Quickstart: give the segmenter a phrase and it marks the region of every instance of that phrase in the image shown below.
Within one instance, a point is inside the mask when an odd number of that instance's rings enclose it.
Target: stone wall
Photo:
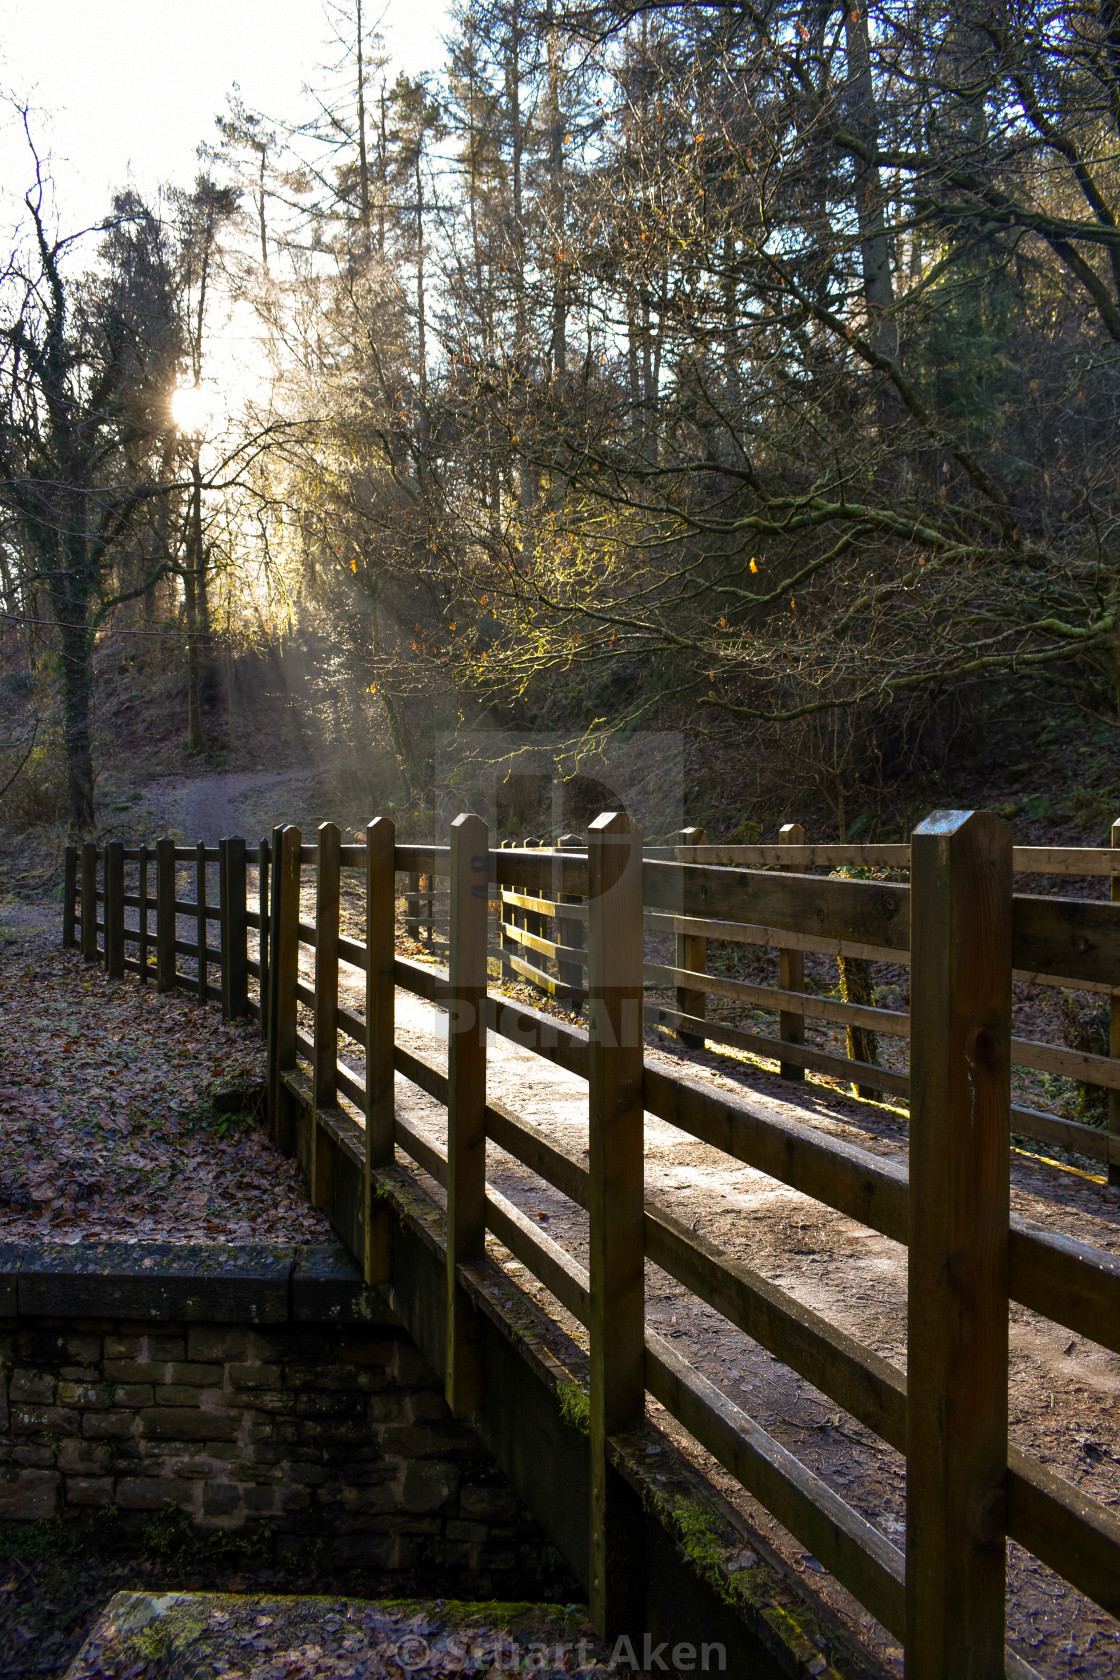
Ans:
[[[308,1556],[325,1571],[358,1570],[391,1588],[487,1597],[579,1597],[567,1569],[470,1428],[449,1417],[439,1380],[375,1293],[365,1289],[343,1251],[84,1245],[0,1250],[0,1520],[95,1515],[127,1535],[173,1511],[199,1536],[239,1535],[261,1553],[289,1563]]]

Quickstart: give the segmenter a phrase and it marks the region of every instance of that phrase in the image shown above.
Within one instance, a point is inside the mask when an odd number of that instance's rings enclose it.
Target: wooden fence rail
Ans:
[[[489,1231],[590,1334],[591,1586],[594,1620],[608,1634],[631,1625],[640,1512],[616,1465],[616,1445],[655,1398],[906,1647],[908,1676],[939,1680],[1032,1672],[1004,1654],[1006,1538],[1013,1538],[1112,1615],[1120,1615],[1120,1522],[1114,1512],[1007,1442],[1007,1326],[1011,1301],[1120,1353],[1120,1257],[1026,1226],[1008,1213],[1011,1072],[1011,979],[1019,971],[1120,990],[1120,904],[1014,895],[1015,855],[1005,826],[990,815],[941,813],[919,828],[906,855],[911,884],[814,876],[784,868],[806,860],[796,839],[757,860],[698,861],[694,845],[643,855],[641,835],[623,816],[600,817],[583,848],[493,847],[479,818],[458,818],[448,847],[400,845],[383,819],[355,846],[325,823],[312,846],[288,826],[253,851],[230,840],[215,854],[158,844],[156,900],[120,891],[120,870],[147,857],[124,849],[100,861],[95,850],[67,858],[63,937],[90,956],[139,939],[154,906],[158,978],[176,984],[175,955],[193,953],[198,972],[180,978],[202,996],[205,964],[221,963],[223,1009],[260,1014],[268,1029],[269,1124],[280,1148],[298,1157],[311,1191],[375,1283],[393,1281],[387,1203],[397,1150],[433,1179],[446,1194],[447,1391],[453,1408],[469,1414],[485,1389],[471,1289]],[[910,1016],[805,994],[793,963],[767,993],[776,1012],[801,1021],[827,1004],[827,1019],[893,1031],[912,1042],[910,1170],[706,1085],[643,1063],[643,936],[652,912],[660,931],[699,940],[773,929],[777,949],[871,950],[911,964]],[[909,1376],[645,1198],[643,1115],[648,1113],[908,1248]],[[896,1546],[645,1324],[645,1261],[657,1265],[907,1457],[906,1549]],[[505,1037],[588,1082],[588,1152],[579,1160],[521,1117],[486,1099],[486,1034]],[[587,1268],[536,1227],[486,1178],[488,1138],[589,1214]],[[564,1022],[488,989],[487,952],[519,974],[536,940],[585,978],[586,1026]],[[396,903],[412,922],[421,877],[448,890],[447,970],[393,954]],[[395,990],[438,1004],[449,1018],[446,1073],[395,1043]],[[405,1076],[448,1110],[446,1148],[394,1113],[393,1075]],[[176,938],[176,864],[196,865],[195,946]],[[656,964],[656,983],[713,992],[692,945],[688,968]],[[342,880],[364,892],[364,940],[341,931]],[[340,963],[365,972],[364,1016],[339,1002]],[[260,1002],[247,997],[247,929],[258,928]],[[679,1009],[668,1013],[696,1037],[716,1037],[719,1024]],[[805,1068],[793,1036],[762,1052]],[[246,908],[247,866],[259,869],[257,913]],[[96,946],[98,890],[114,929]],[[139,926],[119,933],[128,897],[139,899]],[[220,862],[220,894],[211,906],[204,870]],[[488,933],[490,899],[497,899],[501,944]],[[216,912],[220,947],[205,948],[211,908]],[[580,932],[548,941],[547,926]]]

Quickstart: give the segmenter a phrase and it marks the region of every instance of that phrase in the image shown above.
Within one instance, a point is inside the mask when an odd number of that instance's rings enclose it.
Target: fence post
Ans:
[[[269,1028],[270,898],[270,884],[269,880],[270,860],[274,850],[267,838],[261,837],[258,861],[258,951],[259,983],[260,1029],[262,1039],[268,1040]]]
[[[476,1314],[458,1278],[458,1267],[480,1263],[485,1251],[486,1130],[486,1035],[485,1022],[489,865],[489,838],[486,824],[476,815],[462,814],[452,822],[450,861],[450,937],[448,1007],[447,1332],[446,1397],[453,1414],[464,1416],[478,1409],[483,1395]]]
[[[395,1082],[394,1054],[395,1040],[395,825],[387,818],[371,820],[366,830],[366,1034],[365,1241],[364,1270],[368,1284],[387,1284],[391,1279],[391,1219],[374,1191],[373,1174],[394,1162]]]
[[[779,953],[779,986],[784,990],[800,992],[804,990],[804,953],[799,950],[780,948]],[[805,1021],[803,1016],[787,1013],[779,1013],[779,1037],[789,1043],[802,1046],[805,1039]],[[805,837],[802,825],[789,822],[780,828],[778,838],[779,846],[804,845]],[[804,1082],[805,1070],[803,1066],[782,1062],[779,1070],[782,1077],[790,1081]],[[799,869],[798,865],[782,865],[782,869]]]
[[[220,875],[222,1008],[224,1020],[246,1017],[248,1011],[248,956],[246,906],[247,878],[245,841],[242,837],[229,837],[219,841]]]
[[[138,959],[140,967],[140,985],[146,985],[149,977],[148,970],[149,931],[148,918],[148,846],[143,842],[138,849]]]
[[[84,961],[94,961],[97,957],[97,877],[98,855],[96,844],[92,841],[86,841],[82,847],[81,868],[81,948]]]
[[[1011,1008],[1012,851],[1010,831],[992,812],[936,812],[912,833],[911,1101],[909,1191],[906,1680],[1003,1680],[1005,1636],[1005,1488],[1007,1453],[1010,1030]]]
[[[105,848],[104,887],[105,959],[108,976],[114,978],[123,978],[125,950],[124,863],[124,847],[122,841],[111,841]]]
[[[705,936],[677,933],[675,967],[696,972],[705,972],[707,963],[707,940]],[[679,985],[676,989],[676,1007],[680,1013],[702,1018],[706,1017],[706,992]],[[707,843],[706,831],[702,827],[694,826],[678,831],[675,847],[703,845]],[[682,1045],[692,1049],[704,1049],[706,1038],[678,1029],[677,1036]]]
[[[196,847],[196,936],[198,951],[198,969],[197,994],[200,1002],[206,1002],[207,974],[207,875],[205,843],[200,840]]]
[[[78,848],[71,843],[65,847],[64,862],[63,916],[62,943],[64,949],[74,949],[76,942],[77,895],[78,881]]]
[[[1120,1091],[1109,1091],[1109,1118],[1110,1152],[1111,1157],[1108,1164],[1108,1180],[1110,1185],[1120,1185]],[[1113,991],[1110,1000],[1110,1055],[1114,1057],[1120,1056],[1120,991]],[[1110,897],[1113,902],[1120,902],[1120,876],[1112,876],[1110,884]],[[1112,848],[1120,848],[1120,820],[1112,825],[1110,840]]]
[[[592,1467],[590,1557],[592,1619],[604,1638],[635,1631],[640,1618],[641,1520],[639,1500],[610,1461],[610,1437],[639,1424],[644,1417],[643,1038],[642,833],[625,813],[604,813],[588,829],[589,1097],[590,1446]]]
[[[314,1102],[309,1180],[313,1205],[328,1208],[333,1196],[333,1156],[326,1133],[319,1124],[319,1109],[335,1107],[337,1102],[339,940],[341,832],[334,822],[320,823],[317,834],[315,979],[313,1080]]]
[[[275,833],[273,849],[268,1071],[268,1109],[272,1136],[283,1152],[291,1154],[291,1102],[286,1097],[281,1076],[284,1071],[296,1065],[297,1007],[299,940],[301,833],[294,825],[286,825]]]
[[[165,993],[174,987],[176,982],[176,957],[175,946],[177,921],[175,909],[176,875],[173,839],[159,838],[156,845],[156,944],[157,992]]]
[[[586,949],[585,927],[582,919],[574,917],[561,917],[556,920],[558,932],[558,942],[573,948]],[[558,974],[562,983],[578,993],[586,990],[584,969],[582,963],[576,960],[558,961]],[[557,843],[557,850],[583,850],[583,838],[575,833],[559,836]],[[559,902],[577,905],[582,905],[581,896],[559,893]],[[570,1001],[569,1006],[575,1008],[579,1002],[578,998]]]

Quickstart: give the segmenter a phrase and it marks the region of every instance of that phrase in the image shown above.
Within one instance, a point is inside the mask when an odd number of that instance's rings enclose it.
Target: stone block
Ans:
[[[116,1483],[116,1502],[123,1510],[160,1511],[168,1502],[184,1507],[191,1504],[193,1493],[193,1484],[170,1477],[157,1476],[150,1478],[122,1477]]]
[[[107,1409],[110,1404],[110,1390],[108,1384],[89,1381],[79,1382],[65,1380],[58,1383],[57,1396],[59,1404],[85,1409]]]
[[[112,1477],[88,1477],[75,1476],[68,1477],[64,1485],[64,1495],[67,1505],[85,1507],[104,1507],[114,1502],[114,1482]]]
[[[168,1361],[150,1361],[143,1359],[130,1359],[112,1360],[106,1359],[103,1368],[105,1378],[112,1383],[161,1383],[165,1381],[168,1367]]]
[[[12,1373],[9,1384],[9,1398],[12,1403],[51,1404],[55,1401],[57,1389],[56,1375],[51,1371],[18,1367]]]
[[[61,1479],[55,1470],[26,1468],[17,1470],[8,1469],[0,1472],[0,1520],[44,1520],[55,1516]]]
[[[393,1324],[397,1322],[380,1290],[365,1286],[360,1270],[342,1244],[324,1244],[302,1249],[292,1275],[292,1316],[295,1322]]]
[[[20,1444],[13,1444],[10,1460],[11,1465],[21,1467],[50,1468],[55,1465],[56,1450],[52,1445],[41,1442],[28,1442]]]
[[[399,1339],[372,1333],[345,1329],[339,1335],[336,1357],[345,1364],[366,1367],[391,1367],[394,1361]]]
[[[18,1272],[28,1251],[28,1245],[18,1243],[0,1244],[0,1317],[15,1317],[18,1313]]]
[[[187,1330],[187,1358],[191,1361],[225,1363],[245,1358],[250,1332],[238,1326],[193,1324]]]
[[[225,1481],[209,1483],[202,1491],[202,1510],[204,1517],[230,1517],[243,1509],[242,1489],[236,1484]]]
[[[25,1433],[49,1431],[56,1434],[69,1434],[75,1415],[66,1409],[55,1406],[39,1406],[13,1405],[11,1409],[10,1426],[13,1433]]]
[[[121,1440],[133,1436],[136,1426],[136,1414],[129,1411],[111,1411],[105,1412],[86,1412],[82,1417],[82,1434],[88,1438]]]
[[[394,1377],[402,1386],[432,1388],[442,1391],[442,1382],[416,1346],[410,1342],[402,1340],[396,1343],[393,1370]]]
[[[273,1323],[286,1321],[288,1314],[288,1280],[297,1251],[290,1245],[173,1244],[108,1242],[76,1245],[41,1245],[25,1250],[17,1278],[18,1312],[25,1316],[97,1317],[124,1320],[128,1326],[159,1322],[165,1335],[171,1322]]]
[[[208,1363],[183,1360],[171,1362],[166,1380],[171,1384],[199,1388],[220,1387],[224,1379],[224,1364],[212,1362]]]
[[[145,1356],[149,1362],[162,1361],[185,1361],[187,1356],[186,1336],[171,1336],[163,1334],[149,1334],[145,1339]]]
[[[421,1515],[445,1509],[457,1495],[460,1478],[459,1466],[442,1460],[408,1462],[404,1467],[399,1496],[401,1507],[410,1514]]]
[[[116,1383],[111,1386],[110,1393],[111,1404],[115,1407],[139,1408],[152,1405],[154,1401],[154,1385],[150,1383]]]
[[[459,1503],[460,1513],[464,1517],[487,1523],[515,1523],[521,1514],[520,1502],[516,1493],[507,1486],[481,1486],[466,1484],[460,1488]]]
[[[202,1407],[216,1403],[224,1404],[227,1398],[220,1387],[204,1388],[183,1384],[155,1385],[153,1393],[153,1403],[157,1406]]]
[[[240,1414],[204,1412],[197,1408],[169,1407],[157,1407],[140,1411],[139,1416],[142,1435],[147,1438],[164,1440],[229,1442],[235,1439],[240,1425]]]
[[[71,1436],[59,1443],[55,1461],[58,1469],[68,1475],[94,1475],[104,1472],[110,1462],[111,1452],[109,1443]]]
[[[231,1362],[228,1369],[230,1386],[236,1389],[279,1388],[283,1380],[283,1367],[276,1363],[255,1363]]]
[[[145,1337],[139,1334],[107,1334],[103,1341],[103,1356],[107,1359],[137,1359],[141,1357]]]
[[[488,1538],[488,1528],[484,1523],[452,1518],[444,1523],[444,1534],[448,1540],[473,1544],[480,1544]]]

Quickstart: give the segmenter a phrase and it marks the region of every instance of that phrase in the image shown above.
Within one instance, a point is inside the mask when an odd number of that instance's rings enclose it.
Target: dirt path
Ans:
[[[173,833],[183,844],[193,844],[202,839],[208,847],[229,835],[242,835],[251,846],[278,821],[289,821],[311,825],[312,792],[319,772],[314,767],[266,772],[213,772],[202,776],[165,778],[145,784],[129,826],[145,828],[144,839],[152,839],[161,834]]]
[[[649,1197],[903,1369],[906,1358],[906,1255],[901,1247],[647,1114],[646,1183]],[[647,1273],[647,1311],[650,1327],[676,1342],[682,1354],[899,1546],[904,1532],[905,1466],[901,1457],[794,1373],[651,1264]],[[1120,1499],[1120,1358],[1020,1307],[1012,1307],[1010,1377],[1012,1440],[1109,1505]],[[1015,1650],[1043,1675],[1120,1676],[1120,1627],[1015,1545],[1010,1546],[1009,1637]],[[739,1095],[768,1116],[835,1135],[883,1158],[906,1159],[905,1122],[888,1110],[856,1103],[815,1086],[791,1101],[789,1085],[752,1069],[730,1076],[713,1057],[689,1057],[689,1071]],[[505,1039],[488,1035],[488,1092],[576,1156],[587,1150],[586,1084]],[[1011,1198],[1016,1214],[1115,1252],[1120,1246],[1120,1194],[1030,1157],[1015,1156]],[[888,1663],[901,1667],[901,1651],[809,1555],[651,1403],[653,1414],[707,1469],[722,1490]],[[488,1171],[492,1182],[574,1257],[587,1264],[587,1217],[565,1198],[491,1144]],[[407,993],[397,992],[397,1031],[400,1044],[437,1067],[446,1068],[446,1014]],[[403,1078],[397,1078],[398,1112],[436,1141],[446,1138],[446,1111]],[[497,1250],[520,1285],[541,1299],[583,1347],[586,1336],[504,1250]],[[361,1012],[363,976],[344,967],[340,990],[348,1006]],[[651,1045],[646,1055],[651,1064],[679,1070],[681,1057]],[[342,1056],[361,1066],[360,1052]]]

